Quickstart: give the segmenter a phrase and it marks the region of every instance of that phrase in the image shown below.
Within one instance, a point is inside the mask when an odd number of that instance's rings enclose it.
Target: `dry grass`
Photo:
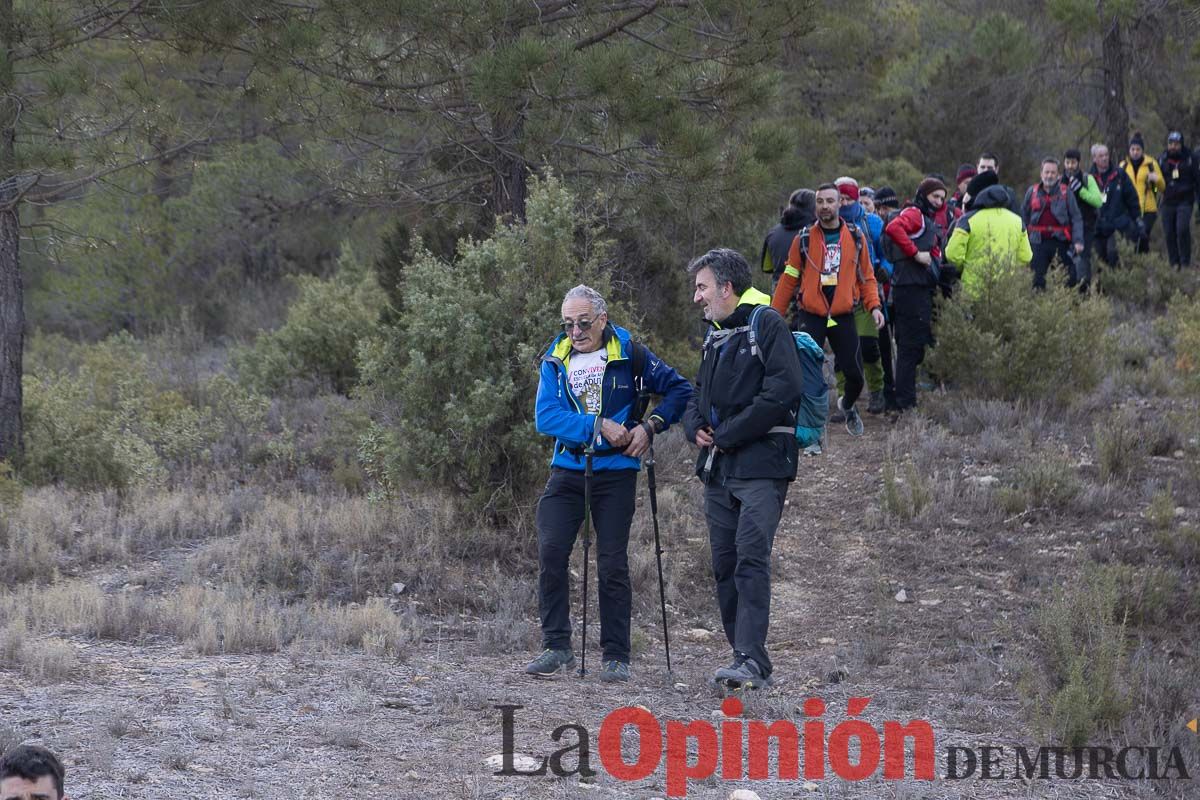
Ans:
[[[107,593],[87,581],[72,581],[37,590],[26,589],[0,594],[0,616],[10,620],[5,639],[4,653],[19,652],[25,631],[137,642],[149,635],[167,635],[186,643],[198,654],[273,652],[301,640],[337,647],[357,647],[371,654],[402,658],[423,634],[423,625],[411,612],[396,614],[383,599],[373,598],[364,605],[285,604],[276,596],[232,586],[221,589],[188,584],[163,597],[148,597],[138,593]],[[51,674],[58,666],[60,674],[74,668],[60,648],[53,653],[44,646],[36,649],[40,673]],[[26,657],[21,655],[18,662],[24,665]]]
[[[52,637],[31,637],[23,620],[18,618],[8,618],[8,622],[0,631],[0,666],[19,670],[24,675],[38,683],[52,683],[65,680],[75,673],[80,664],[74,647],[61,639]]]

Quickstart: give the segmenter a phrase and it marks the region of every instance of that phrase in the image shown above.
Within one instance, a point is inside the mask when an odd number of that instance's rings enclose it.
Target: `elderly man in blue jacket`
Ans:
[[[539,548],[539,601],[544,651],[525,668],[528,674],[542,676],[568,671],[576,664],[571,643],[568,561],[584,516],[585,455],[590,446],[594,455],[590,513],[596,534],[599,607],[603,655],[600,679],[606,682],[629,680],[631,604],[632,598],[627,553],[641,455],[649,448],[652,438],[680,419],[693,391],[690,383],[623,329],[609,323],[605,299],[592,288],[580,284],[566,293],[561,309],[563,331],[542,358],[536,406],[536,430],[555,439],[550,477],[538,505],[536,520]],[[633,419],[641,389],[663,399],[643,421]]]

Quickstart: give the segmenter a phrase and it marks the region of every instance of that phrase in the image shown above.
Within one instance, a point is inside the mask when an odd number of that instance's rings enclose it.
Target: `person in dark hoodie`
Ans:
[[[1108,146],[1097,142],[1091,148],[1092,165],[1089,172],[1095,179],[1102,196],[1102,204],[1097,214],[1096,227],[1093,241],[1097,255],[1108,265],[1115,266],[1118,260],[1115,234],[1120,233],[1135,243],[1139,240],[1142,232],[1141,209],[1136,189],[1125,171],[1112,164]]]
[[[802,188],[794,191],[790,197],[788,205],[781,214],[780,222],[768,232],[763,244],[760,261],[763,272],[772,274],[772,286],[777,284],[785,265],[792,241],[801,230],[815,222],[815,192],[810,189]]]
[[[932,328],[933,294],[939,283],[942,255],[939,242],[939,231],[934,217],[948,197],[945,185],[937,178],[926,178],[919,185],[912,204],[895,216],[885,227],[884,247],[894,265],[892,294],[897,344],[896,381],[896,405],[902,411],[916,407],[916,373],[933,338]]]
[[[1181,132],[1175,131],[1168,135],[1167,148],[1159,160],[1165,182],[1160,211],[1170,264],[1179,269],[1190,266],[1191,252],[1191,239],[1190,222],[1193,206],[1200,191],[1200,162],[1184,143]]]

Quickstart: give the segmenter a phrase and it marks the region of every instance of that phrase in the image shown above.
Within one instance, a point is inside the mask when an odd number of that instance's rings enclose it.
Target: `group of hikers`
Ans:
[[[1146,154],[1140,133],[1131,137],[1127,158],[1114,165],[1105,144],[1092,145],[1086,173],[1078,149],[1043,159],[1039,180],[1021,199],[999,179],[999,158],[988,152],[957,170],[953,195],[940,175],[925,176],[904,208],[889,185],[872,190],[850,177],[795,192],[762,246],[761,268],[774,276],[771,296],[754,288],[749,262],[734,249],[714,248],[687,266],[708,328],[694,385],[608,318],[606,300],[584,284],[567,291],[561,307],[562,331],[541,358],[535,413],[537,430],[555,440],[550,476],[537,508],[538,588],[543,650],[524,670],[531,675],[548,676],[574,669],[568,562],[582,525],[584,558],[583,651],[586,656],[589,551],[594,523],[602,656],[600,681],[629,681],[632,597],[627,554],[639,469],[646,463],[652,512],[656,514],[652,441],[671,425],[682,421],[685,438],[699,449],[695,471],[703,483],[716,600],[733,659],[714,672],[714,680],[735,688],[770,686],[773,667],[766,646],[770,601],[770,557],[789,484],[796,476],[801,453],[819,452],[819,445],[800,446],[807,354],[830,347],[837,378],[835,417],[853,437],[865,431],[856,403],[865,389],[868,413],[903,412],[917,403],[917,371],[931,342],[935,293],[959,290],[977,296],[993,271],[1029,268],[1034,289],[1044,288],[1052,262],[1062,264],[1067,284],[1085,290],[1093,283],[1092,253],[1105,265],[1116,266],[1118,235],[1145,252],[1155,220],[1162,215],[1170,263],[1181,270],[1191,264],[1190,222],[1200,186],[1200,165],[1175,131],[1158,161]],[[655,532],[668,669],[670,661],[656,516]],[[647,407],[651,395],[660,399],[651,413]]]

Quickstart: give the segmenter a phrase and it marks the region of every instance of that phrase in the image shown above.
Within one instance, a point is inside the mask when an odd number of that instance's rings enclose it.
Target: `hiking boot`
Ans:
[[[869,403],[866,411],[871,414],[879,414],[883,412],[885,408],[884,392],[881,390],[876,392],[871,392],[869,398]]]
[[[845,427],[849,434],[856,437],[864,435],[864,426],[860,415],[856,408],[852,406],[848,409],[842,408],[843,404],[843,397],[838,397],[838,406],[844,413]]]
[[[566,673],[574,668],[576,660],[572,650],[557,650],[547,648],[535,659],[526,666],[525,673],[530,675],[543,676],[550,676],[559,672]]]
[[[609,660],[604,662],[599,675],[600,681],[605,682],[627,682],[630,678],[630,669],[627,663],[617,660]]]
[[[718,668],[714,673],[714,680],[720,683],[723,679],[722,675],[733,673],[739,670],[748,657],[735,651],[733,660],[728,667]]]
[[[814,442],[814,443],[804,448],[802,452],[806,456],[815,456],[820,455],[823,453],[820,442]]]
[[[733,688],[742,688],[753,689],[769,687],[774,683],[769,676],[763,675],[761,669],[753,659],[739,653],[731,665],[717,670],[714,676],[717,681]]]

